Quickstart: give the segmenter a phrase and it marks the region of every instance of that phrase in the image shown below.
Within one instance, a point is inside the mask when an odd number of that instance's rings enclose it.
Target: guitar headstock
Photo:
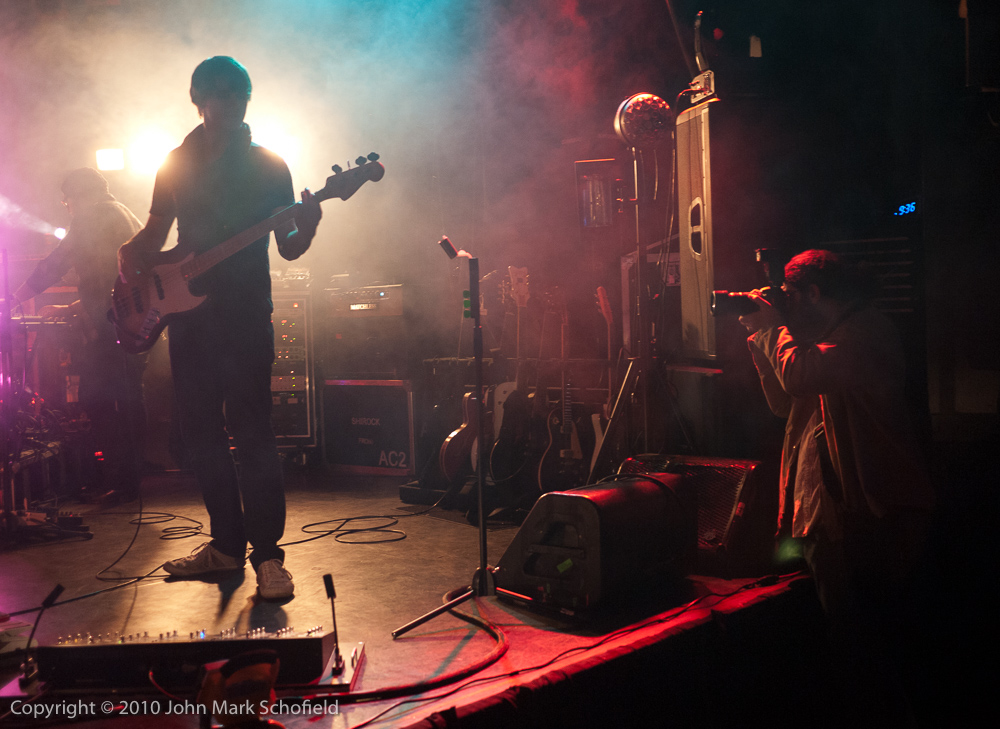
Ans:
[[[567,301],[563,290],[555,286],[547,292],[546,297],[547,308],[552,312],[560,315],[561,325],[564,327],[568,326],[569,320]]]
[[[529,299],[528,272],[526,267],[517,267],[509,266],[508,271],[510,282],[510,294],[519,309],[526,307]]]
[[[314,192],[314,196],[321,201],[333,198],[344,200],[348,199],[367,182],[376,182],[382,179],[385,173],[385,167],[378,161],[379,155],[373,152],[366,157],[359,157],[354,161],[358,166],[344,170],[338,164],[331,167],[334,174],[328,177],[324,186],[321,190]]]
[[[598,286],[596,292],[598,307],[607,325],[610,326],[613,324],[613,315],[607,293],[603,286]]]

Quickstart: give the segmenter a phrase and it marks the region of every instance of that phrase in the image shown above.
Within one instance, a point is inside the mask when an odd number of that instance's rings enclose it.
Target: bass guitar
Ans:
[[[188,285],[192,280],[294,218],[302,202],[298,202],[198,255],[181,246],[157,254],[158,263],[128,283],[118,277],[112,296],[112,307],[107,316],[115,326],[119,343],[129,353],[136,354],[149,350],[172,318],[197,308],[207,297],[192,295]],[[313,194],[319,202],[335,197],[347,201],[364,183],[380,181],[385,173],[384,166],[377,161],[378,155],[373,153],[366,158],[358,157],[358,166],[342,172],[337,165],[322,189]]]

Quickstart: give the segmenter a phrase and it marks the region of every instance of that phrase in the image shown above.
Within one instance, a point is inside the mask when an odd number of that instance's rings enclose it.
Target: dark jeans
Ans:
[[[249,559],[256,570],[263,561],[285,558],[278,544],[284,531],[285,505],[282,470],[271,420],[271,367],[274,359],[273,330],[269,317],[255,317],[253,321],[226,321],[201,310],[169,325],[170,355],[181,429],[188,459],[198,480],[210,518],[212,545],[224,554],[242,559],[248,541],[253,549]],[[233,436],[239,459],[239,474],[230,451],[229,436]]]
[[[908,620],[912,576],[921,555],[929,524],[929,514],[921,512],[901,512],[860,524],[847,523],[843,540],[834,542],[817,535],[803,539],[803,551],[816,585],[818,595],[827,617],[831,645],[832,669],[837,685],[829,692],[837,698],[838,719],[832,723],[839,726],[912,726],[915,722],[907,692],[903,657],[907,642],[913,639]]]

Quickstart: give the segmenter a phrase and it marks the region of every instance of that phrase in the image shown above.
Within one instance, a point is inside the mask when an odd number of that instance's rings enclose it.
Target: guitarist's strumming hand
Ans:
[[[148,219],[146,225],[131,239],[120,247],[118,251],[119,274],[121,279],[127,283],[132,283],[138,280],[150,267],[150,260],[163,246],[166,242],[167,235],[173,223],[173,217],[169,218],[151,214]]]
[[[301,194],[301,205],[297,208],[294,220],[294,226],[290,223],[275,230],[275,234],[279,253],[285,259],[290,261],[298,258],[308,250],[315,235],[318,224],[322,216],[322,212],[319,200],[306,188]]]
[[[129,241],[121,246],[118,251],[118,256],[119,274],[122,280],[127,283],[131,283],[143,272],[145,265],[145,256]]]

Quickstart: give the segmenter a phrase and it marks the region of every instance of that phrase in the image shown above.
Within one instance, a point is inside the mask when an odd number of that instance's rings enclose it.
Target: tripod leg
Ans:
[[[404,634],[414,628],[464,603],[475,595],[475,589],[471,588],[460,596],[423,615],[392,632],[391,634],[394,639]]]
[[[639,384],[641,370],[636,360],[631,360],[617,396],[600,444],[592,461],[592,466],[587,483],[593,483],[610,474],[614,469],[615,463],[621,460],[619,451],[624,443],[628,444],[628,421],[629,411],[628,402]]]

